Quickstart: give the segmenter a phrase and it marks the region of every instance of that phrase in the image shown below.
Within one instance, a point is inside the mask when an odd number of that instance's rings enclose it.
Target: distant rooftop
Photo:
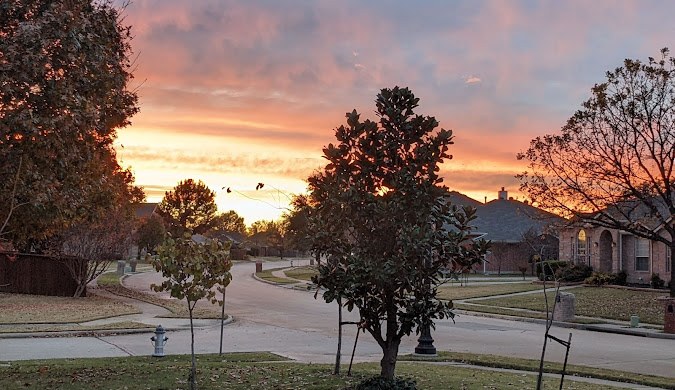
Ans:
[[[476,231],[485,234],[484,239],[496,242],[521,242],[526,231],[531,230],[537,234],[548,232],[550,226],[565,221],[561,217],[535,207],[526,202],[521,202],[508,197],[508,193],[503,186],[498,193],[498,198],[487,203],[482,203],[456,191],[449,192],[445,197],[453,204],[460,206],[470,206],[475,207],[477,217],[472,223]]]
[[[134,206],[134,213],[137,218],[143,218],[147,217],[151,215],[156,211],[158,204],[159,203],[139,203]]]

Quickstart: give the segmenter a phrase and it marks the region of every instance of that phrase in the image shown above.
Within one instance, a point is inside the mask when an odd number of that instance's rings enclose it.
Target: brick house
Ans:
[[[558,254],[557,226],[565,222],[562,218],[535,207],[526,202],[521,202],[508,197],[508,192],[502,187],[496,199],[486,203],[482,203],[454,191],[447,194],[446,198],[450,203],[465,206],[470,206],[476,208],[476,219],[472,222],[477,236],[491,242],[491,248],[482,267],[476,271],[487,273],[519,273],[521,268],[525,267],[530,271],[534,271],[529,261],[535,253],[546,259],[556,259]]]
[[[639,237],[622,230],[595,226],[588,223],[573,221],[567,225],[559,229],[560,244],[559,249],[559,258],[570,262],[591,265],[595,271],[614,273],[625,270],[628,276],[627,283],[642,284],[649,284],[652,274],[658,274],[667,284],[671,279],[671,252],[669,247],[662,242]],[[642,224],[665,238],[668,234],[663,227],[646,220]]]

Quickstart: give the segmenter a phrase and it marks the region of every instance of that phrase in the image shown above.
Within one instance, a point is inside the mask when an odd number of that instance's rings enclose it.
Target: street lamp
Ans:
[[[420,336],[418,339],[418,344],[415,350],[415,354],[427,356],[433,356],[437,355],[437,350],[433,344],[434,340],[431,335],[431,328],[429,322],[425,321],[421,328]],[[427,269],[431,268],[431,252],[424,261],[424,265]],[[428,287],[431,288],[431,281],[427,278],[426,282]]]

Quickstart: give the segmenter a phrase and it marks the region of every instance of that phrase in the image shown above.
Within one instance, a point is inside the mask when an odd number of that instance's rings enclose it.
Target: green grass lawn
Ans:
[[[284,274],[290,278],[307,281],[310,281],[313,276],[317,275],[318,271],[316,266],[302,266],[298,267],[294,267],[289,269],[284,270]]]
[[[13,362],[0,365],[0,388],[47,389],[188,389],[187,376],[190,366],[188,354],[161,358],[143,357],[102,358],[94,359],[66,359]],[[354,385],[365,378],[379,374],[379,363],[355,364],[352,377],[332,375],[332,365],[291,363],[276,355],[264,353],[240,354],[198,355],[197,378],[200,389],[343,389]],[[515,389],[534,388],[536,379],[534,375],[497,372],[462,367],[415,362],[399,362],[397,366],[397,376],[416,378],[419,389]],[[566,380],[564,389],[597,389],[597,386]],[[556,378],[548,378],[545,389],[558,389]]]
[[[642,322],[652,324],[663,324],[663,304],[655,299],[665,294],[661,292],[641,291],[596,287],[579,287],[567,291],[575,295],[576,315],[629,321],[632,314],[637,314]],[[545,311],[545,304],[543,293],[534,293],[529,295],[498,298],[494,298],[477,301],[475,303],[495,306],[521,308],[538,311]],[[549,290],[548,299],[551,306],[555,295],[553,290]]]
[[[106,272],[100,275],[96,280],[97,285],[99,286],[103,286],[120,285],[120,276],[114,271],[112,272]]]
[[[481,366],[505,368],[527,371],[538,372],[539,366],[539,360],[469,353],[439,351],[437,358],[424,358],[425,361],[454,362],[458,362]],[[566,375],[572,375],[602,379],[664,388],[675,388],[675,380],[672,378],[668,378],[651,375],[632,373],[621,371],[568,364],[566,368]],[[558,374],[562,372],[563,363],[551,362],[544,362],[544,372]],[[400,356],[398,360],[415,360],[420,359],[410,355]]]
[[[515,309],[481,305],[476,305],[464,303],[455,303],[454,306],[456,309],[480,313],[485,313],[527,318],[546,319],[546,312],[523,311]],[[605,323],[605,321],[596,319],[581,318],[577,317],[571,322],[582,324],[600,324]]]
[[[453,300],[465,299],[498,295],[537,290],[542,289],[542,285],[537,285],[526,282],[521,283],[495,284],[470,284],[462,286],[458,284],[445,284],[438,289],[438,299]]]
[[[273,275],[272,272],[285,269],[284,266],[280,268],[274,268],[261,271],[256,273],[256,276],[261,279],[271,282],[281,284],[293,284],[298,281],[290,279],[278,277]]]

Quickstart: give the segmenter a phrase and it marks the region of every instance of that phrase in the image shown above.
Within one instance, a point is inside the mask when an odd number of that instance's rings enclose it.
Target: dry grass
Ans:
[[[522,283],[488,284],[471,284],[463,286],[456,284],[451,285],[447,284],[444,285],[438,289],[438,298],[446,300],[456,300],[507,294],[538,290],[543,288],[539,285],[537,285],[526,282]]]
[[[189,316],[186,303],[175,299],[164,299],[154,295],[145,293],[130,289],[120,285],[109,285],[105,286],[98,286],[113,294],[130,298],[156,305],[165,308],[173,313],[164,317],[169,318],[188,318]],[[222,316],[219,309],[208,307],[197,307],[193,313],[193,318],[198,319],[218,319]]]
[[[86,297],[78,298],[29,295],[25,294],[14,294],[0,293],[0,324],[58,324],[84,322],[98,319],[130,314],[141,313],[138,309],[130,305],[92,294]]]
[[[43,332],[83,331],[117,330],[124,329],[154,329],[156,326],[130,321],[123,321],[123,322],[86,326],[75,324],[62,324],[58,325],[50,324],[32,324],[10,325],[0,325],[0,333],[20,333]]]

